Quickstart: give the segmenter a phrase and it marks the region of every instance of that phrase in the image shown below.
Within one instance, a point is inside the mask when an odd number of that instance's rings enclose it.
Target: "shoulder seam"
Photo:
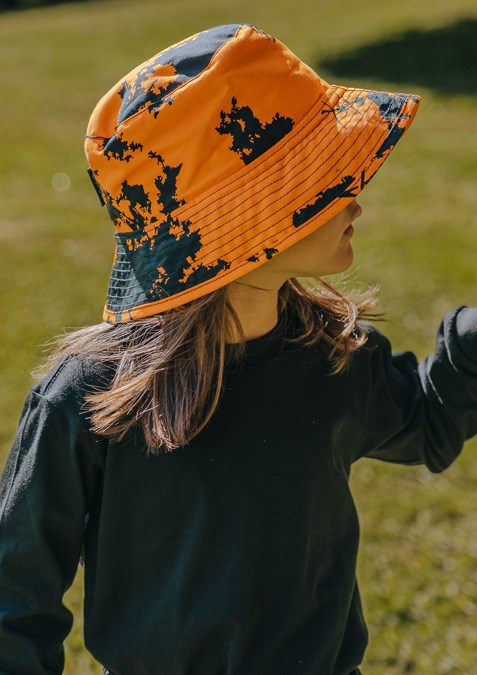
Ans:
[[[47,392],[55,382],[58,377],[65,367],[67,362],[67,358],[65,358],[57,364],[55,371],[51,374],[49,378],[45,384],[44,391]]]

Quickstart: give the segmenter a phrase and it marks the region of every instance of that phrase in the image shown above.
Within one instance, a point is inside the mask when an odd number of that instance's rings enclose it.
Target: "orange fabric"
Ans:
[[[87,157],[117,230],[117,247],[104,319],[113,322],[133,320],[170,309],[207,294],[254,269],[322,225],[353,199],[371,178],[414,118],[419,102],[416,96],[330,86],[278,41],[251,26],[225,27],[195,35],[137,67],[102,98],[91,117],[85,146]],[[189,72],[197,46],[196,71]]]

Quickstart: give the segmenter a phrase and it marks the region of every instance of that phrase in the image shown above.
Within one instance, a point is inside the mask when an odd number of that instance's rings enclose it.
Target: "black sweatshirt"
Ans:
[[[353,355],[351,366],[344,374],[332,377],[317,347],[297,348],[286,341],[291,329],[284,314],[272,332],[248,343],[245,363],[228,365],[223,398],[208,426],[188,445],[169,453],[149,455],[138,430],[118,444],[90,433],[82,406],[84,391],[104,384],[104,375],[87,362],[69,357],[32,388],[24,404],[17,433],[0,487],[0,674],[41,675],[63,672],[63,640],[71,628],[72,616],[62,604],[62,596],[71,583],[82,553],[85,567],[85,644],[97,660],[116,675],[346,675],[360,664],[368,640],[355,574],[359,534],[358,519],[348,483],[351,464],[363,456],[409,465],[423,464],[436,473],[453,463],[465,440],[477,433],[477,309],[458,308],[445,316],[437,337],[436,352],[419,364],[411,352],[392,354],[387,338],[367,323],[368,343]]]

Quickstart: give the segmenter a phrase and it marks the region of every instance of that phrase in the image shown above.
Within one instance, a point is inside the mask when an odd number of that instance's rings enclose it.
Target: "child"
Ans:
[[[388,340],[365,320],[373,307],[369,294],[352,300],[318,277],[346,270],[352,262],[353,223],[360,213],[356,198],[412,122],[418,107],[418,96],[330,86],[274,38],[250,25],[227,25],[209,29],[163,51],[128,74],[101,99],[90,120],[85,143],[91,179],[116,228],[116,248],[103,323],[61,337],[44,376],[28,394],[1,485],[0,558],[0,672],[19,675],[63,672],[63,642],[73,621],[61,598],[73,579],[80,557],[85,569],[85,644],[107,673],[118,675],[347,675],[357,673],[368,641],[355,574],[359,535],[357,515],[348,484],[351,464],[363,456],[442,471],[456,459],[466,439],[477,433],[477,310],[459,306],[444,317],[434,355],[419,364],[411,352],[392,354]],[[317,287],[310,291],[296,278],[317,277]]]

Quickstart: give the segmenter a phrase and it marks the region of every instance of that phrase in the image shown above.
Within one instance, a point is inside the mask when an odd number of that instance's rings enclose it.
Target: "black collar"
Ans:
[[[287,332],[287,315],[285,310],[278,316],[278,321],[274,328],[264,335],[258,338],[251,340],[245,341],[245,353],[241,363],[245,365],[251,365],[271,359],[281,353],[285,345],[285,340]],[[226,345],[226,353],[225,351],[226,365],[234,361],[233,349],[232,345]]]

